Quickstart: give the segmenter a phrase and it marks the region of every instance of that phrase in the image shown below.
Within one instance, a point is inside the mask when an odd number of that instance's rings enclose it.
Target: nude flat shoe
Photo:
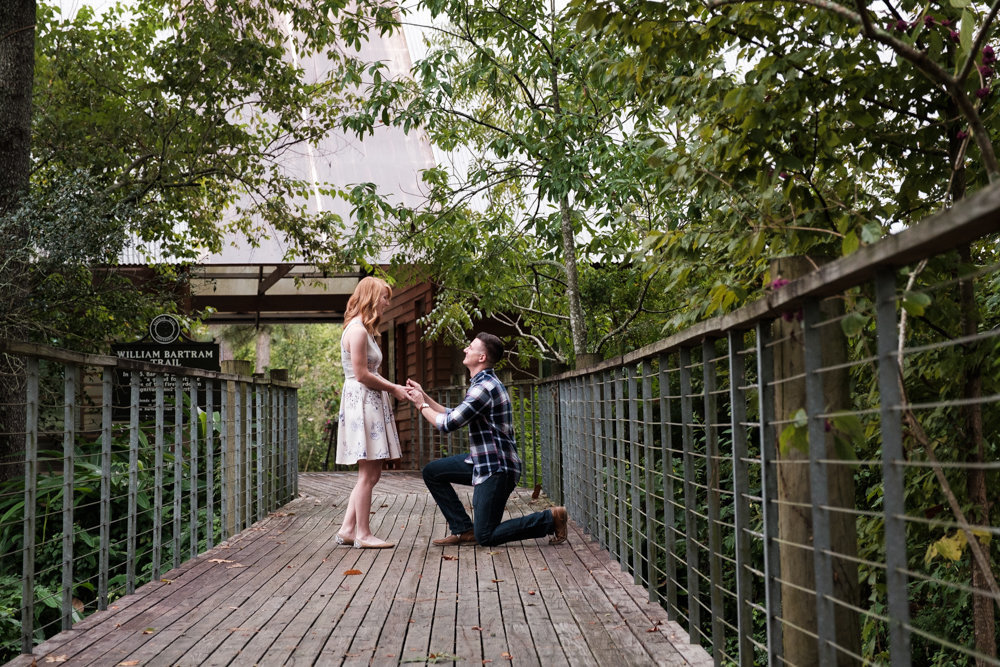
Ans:
[[[377,542],[366,542],[359,539],[355,539],[353,545],[354,549],[382,549],[393,548],[395,544],[381,541]]]
[[[353,538],[348,538],[344,537],[338,532],[335,537],[335,541],[337,545],[353,544],[354,540]]]

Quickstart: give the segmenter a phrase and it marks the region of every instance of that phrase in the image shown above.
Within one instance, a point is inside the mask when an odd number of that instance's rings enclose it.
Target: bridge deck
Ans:
[[[353,473],[303,474],[300,478],[301,497],[235,537],[95,614],[8,664],[48,663],[118,665],[299,665],[431,663],[553,665],[708,665],[712,661],[701,648],[687,644],[687,636],[614,562],[571,521],[569,544],[550,546],[542,539],[493,547],[434,547],[429,540],[447,534],[443,520],[417,474],[388,472],[374,491],[372,524],[376,534],[399,544],[394,550],[357,550],[335,545],[334,537],[355,477]],[[549,503],[521,489],[507,503],[511,514],[533,512]]]

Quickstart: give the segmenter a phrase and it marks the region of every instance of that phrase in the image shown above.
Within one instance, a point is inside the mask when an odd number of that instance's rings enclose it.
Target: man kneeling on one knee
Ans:
[[[522,469],[514,436],[511,403],[507,390],[494,371],[494,366],[503,356],[503,344],[495,335],[480,332],[464,350],[464,364],[470,372],[471,382],[464,400],[455,408],[445,408],[428,396],[417,382],[408,380],[408,396],[424,418],[442,432],[451,432],[466,426],[470,429],[470,453],[447,457],[427,463],[422,472],[425,483],[447,521],[451,533],[448,537],[432,540],[437,545],[458,545],[470,543],[492,546],[514,541],[551,535],[550,544],[566,542],[568,516],[565,507],[558,507],[502,521],[506,502],[517,485]],[[451,484],[473,485],[474,522],[469,516]]]

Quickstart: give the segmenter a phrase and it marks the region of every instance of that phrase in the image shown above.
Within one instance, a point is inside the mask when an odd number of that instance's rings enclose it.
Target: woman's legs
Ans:
[[[366,542],[374,541],[370,526],[370,512],[372,492],[373,488],[380,478],[383,465],[383,460],[359,460],[358,478],[355,486],[351,493],[343,524],[338,532],[346,541],[349,537]]]

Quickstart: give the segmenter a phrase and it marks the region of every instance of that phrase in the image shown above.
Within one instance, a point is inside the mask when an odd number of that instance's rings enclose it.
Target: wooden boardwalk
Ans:
[[[386,665],[430,663],[544,665],[711,665],[709,654],[687,643],[687,636],[617,565],[571,521],[569,543],[553,547],[540,539],[494,547],[435,547],[429,540],[447,534],[446,526],[418,474],[386,472],[374,492],[372,524],[375,534],[398,544],[393,550],[355,550],[333,542],[355,473],[301,474],[300,497],[242,533],[95,614],[8,664],[125,665]],[[532,500],[528,491],[518,490],[507,505],[511,514],[531,513],[551,504],[543,498]]]

